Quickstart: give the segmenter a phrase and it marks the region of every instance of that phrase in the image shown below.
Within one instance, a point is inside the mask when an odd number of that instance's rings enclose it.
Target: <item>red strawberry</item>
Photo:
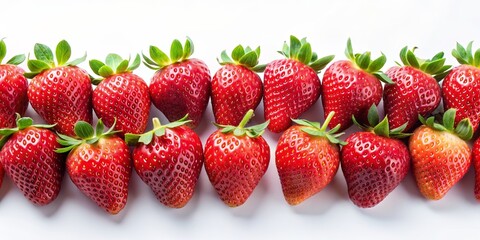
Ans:
[[[218,124],[231,125],[238,125],[241,121],[243,117],[249,109],[256,109],[261,100],[263,93],[263,86],[260,78],[256,72],[262,72],[266,65],[257,65],[260,54],[260,50],[259,46],[254,52],[248,46],[245,50],[240,44],[232,52],[232,57],[231,59],[224,50],[221,55],[222,61],[218,60],[223,67],[217,71],[212,80],[212,104],[215,120]]]
[[[354,54],[352,48],[350,38],[347,42],[347,47],[345,51],[346,55],[349,60],[341,60],[333,63],[324,73],[322,84],[322,100],[325,117],[332,111],[336,113],[329,125],[330,129],[339,124],[340,124],[340,131],[346,129],[352,125],[352,115],[364,122],[367,118],[367,113],[372,104],[378,105],[382,98],[382,86],[380,81],[387,83],[393,83],[390,78],[380,71],[386,61],[386,57],[383,55],[371,62],[370,52],[366,52],[362,54]]]
[[[264,77],[264,103],[265,119],[271,122],[268,127],[270,131],[278,133],[287,129],[291,124],[291,119],[296,118],[313,106],[320,96],[321,86],[317,73],[327,65],[335,57],[332,55],[318,59],[317,54],[312,52],[311,45],[305,39],[299,40],[295,37],[291,35],[290,40],[290,46],[285,43],[282,52],[286,59],[276,60],[268,64],[265,70]]]
[[[347,183],[349,196],[352,202],[359,207],[366,208],[374,207],[382,201],[397,187],[407,174],[410,166],[410,157],[407,146],[401,141],[393,138],[402,138],[410,135],[402,133],[406,125],[406,123],[400,127],[389,131],[388,117],[385,117],[380,123],[375,105],[372,105],[368,113],[368,119],[369,125],[360,125],[353,116],[353,121],[365,131],[352,133],[347,139],[347,144],[343,147],[341,152],[342,156],[341,164],[343,173]]]
[[[210,181],[223,202],[230,207],[236,207],[245,203],[256,187],[268,168],[270,156],[270,150],[268,144],[261,135],[269,122],[249,127],[244,127],[253,115],[253,111],[251,108],[246,114],[239,125],[237,127],[229,125],[217,125],[220,129],[211,134],[207,140],[205,147],[205,168]]]
[[[297,125],[291,127],[284,132],[280,138],[276,150],[276,164],[281,183],[284,196],[288,204],[295,205],[299,204],[310,197],[319,192],[332,181],[339,167],[340,155],[339,144],[345,144],[337,138],[344,133],[337,133],[340,126],[337,126],[329,131],[325,131],[335,112],[331,112],[321,127],[319,122],[312,122],[305,120],[293,120]]]
[[[202,61],[194,58],[188,59],[193,53],[193,42],[188,38],[184,46],[177,40],[173,40],[170,51],[170,58],[158,48],[154,46],[150,46],[150,55],[151,59],[144,55],[144,64],[148,67],[157,71],[153,77],[150,84],[149,89],[153,104],[172,122],[177,120],[188,114],[192,121],[188,125],[191,127],[195,127],[199,124],[205,110],[209,101],[211,84],[210,79],[210,74],[207,65]]]
[[[92,88],[88,73],[84,70],[75,66],[85,60],[86,55],[79,59],[69,62],[67,62],[71,54],[71,49],[69,44],[65,40],[61,40],[56,48],[57,67],[55,64],[53,54],[50,48],[45,45],[37,43],[35,46],[34,51],[37,60],[28,60],[28,66],[31,72],[24,75],[29,78],[33,78],[28,88],[28,97],[33,108],[48,124],[56,124],[55,130],[61,133],[69,135],[74,135],[74,126],[77,121],[82,120],[91,123],[92,119],[92,106],[91,102]]]
[[[480,201],[480,138],[476,140],[473,146],[473,160],[475,172],[475,187],[474,191],[476,199]]]
[[[79,139],[60,134],[58,141],[64,147],[57,150],[57,152],[69,152],[66,162],[67,171],[72,181],[79,189],[82,192],[99,206],[111,214],[116,214],[122,210],[126,205],[128,194],[128,186],[131,174],[131,161],[128,145],[119,137],[115,135],[114,124],[107,132],[103,133],[104,125],[100,118],[97,124],[95,132],[91,125],[83,121],[79,121],[75,126],[75,132]]]
[[[6,55],[6,44],[2,38],[0,41],[0,128],[7,128],[14,127],[16,118],[15,113],[22,115],[24,115],[28,105],[27,91],[28,83],[25,77],[23,76],[24,70],[17,66],[25,60],[25,54],[17,55],[10,59],[6,64],[2,64],[2,61]],[[1,178],[1,172],[0,174],[0,180]]]
[[[92,82],[98,85],[93,92],[93,108],[98,118],[101,118],[107,127],[111,127],[116,120],[116,125],[115,129],[121,131],[120,135],[127,133],[139,134],[144,132],[146,127],[150,110],[150,98],[148,86],[142,78],[132,73],[140,64],[140,57],[138,54],[129,67],[129,60],[125,60],[116,54],[109,54],[106,59],[106,64],[98,60],[90,60],[90,65],[94,73],[103,77]]]
[[[453,108],[457,109],[455,123],[457,124],[463,119],[468,117],[472,124],[474,132],[475,132],[479,125],[480,121],[480,49],[476,51],[475,56],[472,53],[472,41],[468,45],[466,51],[464,47],[457,43],[457,48],[452,51],[452,55],[456,58],[461,65],[454,68],[450,72],[445,78],[443,82],[443,97],[444,109],[448,109]]]
[[[4,167],[3,169],[2,165],[0,165],[0,189],[3,183],[3,180],[5,172]]]
[[[46,128],[54,127],[51,125],[33,125],[32,118],[19,118],[17,121],[17,127],[8,129],[0,129],[0,135],[4,137],[0,142],[0,164],[4,167],[5,171],[15,184],[23,193],[25,197],[35,204],[41,206],[46,205],[55,200],[59,193],[64,172],[64,155],[55,152],[56,148],[60,147],[56,140],[56,134]]]
[[[424,124],[415,130],[409,142],[409,148],[412,158],[414,174],[420,191],[427,199],[438,200],[442,198],[466,173],[470,165],[472,154],[470,148],[466,142],[473,136],[473,129],[469,119],[467,117],[460,122],[454,130],[455,109],[449,109],[444,113],[443,120],[443,125],[434,122],[434,117],[431,117],[426,120],[419,115],[419,119]]]
[[[153,119],[154,129],[141,135],[126,134],[126,139],[128,143],[135,143],[136,145],[133,151],[133,161],[136,172],[145,183],[150,186],[159,201],[168,207],[177,208],[181,208],[186,205],[193,195],[195,188],[204,160],[202,144],[200,139],[194,131],[184,125],[189,122],[186,117],[176,122],[171,123],[162,126],[158,118]]]
[[[408,121],[405,131],[412,129],[418,122],[418,115],[426,116],[432,113],[440,103],[441,93],[440,87],[438,83],[448,72],[450,65],[444,65],[445,61],[443,52],[438,53],[430,60],[418,59],[413,52],[416,49],[408,50],[406,46],[399,54],[404,66],[395,66],[389,69],[386,73],[392,80],[395,84],[386,84],[384,91],[384,105],[385,113],[389,118],[389,123],[391,128],[397,128]]]

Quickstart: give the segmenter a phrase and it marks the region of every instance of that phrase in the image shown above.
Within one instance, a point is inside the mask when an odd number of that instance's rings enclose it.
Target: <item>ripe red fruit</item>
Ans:
[[[310,197],[319,192],[332,181],[339,167],[340,155],[340,150],[338,144],[345,144],[337,138],[344,133],[337,133],[339,125],[329,131],[325,131],[335,112],[330,112],[322,126],[317,122],[312,122],[305,120],[293,120],[297,125],[291,127],[284,132],[280,138],[276,150],[276,164],[284,196],[288,204],[293,205],[299,204]]]
[[[433,200],[439,200],[465,175],[471,163],[472,155],[470,148],[466,142],[473,136],[473,129],[469,119],[465,117],[454,129],[455,109],[448,109],[443,116],[443,125],[434,122],[434,117],[430,117],[426,121],[422,116],[418,116],[423,125],[416,129],[410,139],[409,144],[409,148],[412,158],[414,172],[418,187],[425,198]]]
[[[32,118],[19,118],[17,121],[17,127],[0,129],[0,136],[2,136],[0,143],[0,163],[4,168],[7,174],[28,200],[37,205],[42,206],[51,203],[59,194],[64,173],[64,155],[55,152],[56,148],[60,147],[56,140],[56,134],[49,130],[53,125],[33,125]]]
[[[353,116],[354,122],[361,127],[365,131],[352,133],[347,139],[347,144],[343,147],[341,152],[342,156],[341,164],[343,173],[347,183],[349,197],[353,203],[359,207],[364,208],[374,207],[382,201],[397,187],[407,174],[410,166],[410,156],[407,146],[401,141],[394,138],[402,138],[410,135],[402,133],[407,123],[397,128],[390,131],[387,116],[380,123],[375,105],[372,105],[368,113],[368,119],[369,125],[360,125]]]
[[[426,116],[432,113],[439,105],[441,96],[440,87],[438,83],[448,72],[450,65],[444,65],[445,61],[443,52],[438,53],[430,60],[425,60],[417,58],[413,52],[416,49],[408,50],[406,46],[400,53],[400,58],[404,65],[391,67],[386,73],[392,80],[395,84],[386,84],[384,91],[384,105],[385,113],[389,118],[389,123],[391,128],[397,128],[408,121],[405,131],[412,129],[418,122],[418,115]]]
[[[104,123],[107,127],[111,127],[116,120],[115,129],[122,132],[118,133],[122,136],[126,133],[140,134],[144,132],[146,127],[150,110],[150,98],[148,86],[142,78],[132,73],[139,65],[141,60],[138,54],[131,64],[130,60],[122,59],[118,54],[109,54],[106,58],[105,64],[98,60],[90,60],[89,63],[94,73],[101,76],[101,78],[92,80],[94,84],[98,85],[93,92],[93,108],[98,118],[101,118]]]
[[[57,152],[63,153],[69,152],[66,162],[67,171],[72,181],[77,187],[82,192],[99,206],[111,214],[116,214],[124,208],[127,202],[129,181],[131,176],[131,161],[128,145],[119,137],[115,135],[114,124],[107,132],[103,133],[104,126],[100,118],[97,124],[95,132],[91,125],[80,120],[75,126],[75,133],[80,139],[60,134],[58,142],[65,147],[57,149]]]
[[[6,45],[2,38],[0,41],[0,128],[11,128],[15,126],[16,114],[24,115],[28,105],[27,91],[28,83],[25,77],[23,76],[24,70],[17,66],[25,60],[25,55],[16,55],[6,62],[6,64],[2,64],[2,60],[5,58],[7,50]],[[1,178],[1,172],[0,174],[0,180]]]
[[[153,118],[153,130],[140,135],[132,134],[126,134],[125,137],[128,144],[135,144],[132,156],[135,169],[140,178],[150,187],[159,201],[166,206],[173,208],[183,208],[193,196],[196,184],[203,165],[204,158],[202,144],[200,139],[194,131],[184,125],[189,122],[185,117],[177,121],[162,126],[158,118]]]
[[[157,70],[151,81],[149,88],[151,99],[153,103],[167,118],[171,122],[178,120],[187,115],[193,121],[187,124],[191,127],[196,127],[200,122],[209,100],[211,88],[210,75],[207,65],[199,59],[188,59],[193,53],[193,42],[188,38],[184,46],[177,40],[173,40],[170,51],[170,58],[163,52],[158,47],[150,46],[150,55],[151,59],[143,55],[145,65],[153,70]]]
[[[455,121],[456,124],[465,118],[469,118],[472,124],[474,132],[475,132],[479,125],[480,121],[480,49],[476,51],[475,56],[472,53],[472,42],[470,42],[465,50],[464,47],[457,43],[457,48],[452,51],[452,55],[456,58],[461,65],[453,68],[443,81],[443,97],[444,109],[448,109],[453,108],[457,109]]]
[[[474,192],[476,199],[480,201],[480,138],[476,140],[473,146],[473,159],[475,174],[475,185]]]
[[[221,55],[221,61],[217,59],[222,66],[215,74],[212,80],[212,105],[216,123],[226,125],[238,125],[241,121],[243,117],[249,109],[255,110],[260,102],[263,95],[263,85],[260,78],[256,72],[262,72],[266,65],[258,65],[258,59],[260,55],[260,46],[254,51],[248,47],[244,49],[240,44],[232,52],[232,57],[231,59],[224,50]]]
[[[261,135],[269,122],[249,127],[244,127],[253,115],[253,110],[249,110],[237,127],[229,125],[217,125],[220,129],[211,134],[207,140],[205,147],[205,168],[210,181],[223,202],[230,207],[236,207],[245,203],[256,187],[268,168],[270,156],[270,150],[268,145]]]
[[[28,88],[28,97],[33,108],[48,124],[56,124],[54,129],[60,133],[68,135],[74,135],[74,126],[77,121],[81,120],[92,123],[92,105],[91,101],[92,93],[92,88],[89,75],[86,71],[75,66],[86,59],[86,53],[82,58],[67,62],[71,54],[71,47],[64,39],[57,44],[56,53],[57,65],[55,65],[53,53],[49,47],[45,45],[37,43],[34,48],[34,53],[37,60],[28,60],[28,66],[31,72],[24,75],[29,78],[33,78]]]
[[[367,118],[368,109],[374,104],[378,105],[382,98],[382,86],[380,81],[387,83],[394,83],[381,70],[387,60],[384,54],[371,62],[370,52],[366,52],[362,54],[354,54],[350,39],[347,42],[347,47],[345,51],[346,55],[349,60],[341,60],[335,62],[328,67],[323,76],[322,87],[322,100],[325,117],[332,111],[336,113],[328,126],[332,128],[340,123],[340,131],[346,129],[352,125],[352,115],[364,122]]]
[[[311,45],[305,39],[299,40],[295,37],[291,35],[290,40],[290,46],[285,43],[283,49],[280,53],[284,55],[287,59],[275,60],[267,65],[264,74],[264,103],[265,119],[270,121],[268,128],[270,131],[278,133],[284,131],[291,125],[292,119],[298,118],[299,116],[313,106],[320,96],[321,84],[317,73],[327,65],[334,57],[333,54],[319,59],[316,53],[312,52]]]

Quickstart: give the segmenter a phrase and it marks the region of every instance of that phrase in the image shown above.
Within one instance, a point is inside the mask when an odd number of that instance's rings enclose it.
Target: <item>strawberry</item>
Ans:
[[[476,199],[480,201],[480,138],[476,140],[473,146],[473,161],[475,173],[475,186],[474,191]]]
[[[287,59],[275,60],[267,65],[264,74],[264,105],[265,119],[272,121],[267,128],[271,131],[277,133],[284,131],[290,126],[293,118],[297,118],[315,104],[320,95],[321,88],[321,84],[317,73],[326,66],[335,57],[332,55],[318,59],[317,54],[313,52],[310,43],[306,42],[305,38],[300,41],[294,36],[290,36],[290,47],[286,42],[281,52]]]
[[[378,105],[382,98],[382,86],[380,81],[387,83],[393,83],[390,78],[380,71],[386,62],[386,58],[384,54],[371,62],[370,52],[366,52],[362,54],[354,54],[350,39],[348,39],[345,52],[348,60],[341,60],[335,62],[328,67],[323,76],[322,87],[322,100],[325,117],[332,111],[336,112],[329,124],[330,129],[339,124],[340,124],[340,131],[349,128],[352,124],[352,115],[364,122],[367,117],[368,110],[372,104]]]
[[[269,122],[249,127],[244,127],[253,115],[253,110],[250,109],[237,127],[229,125],[217,125],[219,129],[210,135],[205,146],[205,168],[210,181],[223,202],[230,207],[235,207],[243,205],[250,196],[267,170],[270,158],[270,150],[268,144],[261,135],[262,135]]]
[[[222,62],[217,59],[222,66],[215,74],[212,80],[212,104],[215,120],[218,124],[229,125],[238,125],[241,121],[243,117],[249,109],[256,109],[260,102],[263,95],[263,85],[261,80],[256,72],[262,72],[266,65],[258,65],[258,59],[260,55],[260,46],[253,51],[248,46],[244,49],[242,45],[238,45],[232,52],[231,59],[224,50],[221,55]]]
[[[21,54],[15,56],[8,60],[6,64],[2,64],[2,60],[5,58],[7,50],[6,45],[3,39],[0,39],[0,128],[9,128],[15,126],[16,118],[15,112],[21,115],[24,115],[28,105],[27,91],[28,83],[25,77],[23,76],[24,70],[17,66],[25,60],[25,55]],[[0,178],[1,180],[1,173]]]
[[[401,50],[400,55],[401,60],[405,66],[400,65],[392,67],[386,72],[387,76],[391,78],[394,84],[386,84],[383,97],[385,114],[389,116],[389,123],[391,128],[397,128],[408,121],[405,131],[410,130],[418,124],[418,115],[426,116],[432,113],[436,109],[440,102],[441,94],[440,86],[437,82],[444,78],[451,66],[449,65],[444,65],[445,61],[443,52],[438,53],[430,60],[419,59],[414,54],[414,49],[409,51],[406,47]]]
[[[369,125],[362,125],[358,123],[354,116],[352,118],[354,123],[362,128],[365,131],[359,132],[355,132],[346,139],[347,144],[342,149],[341,154],[342,158],[341,160],[342,170],[347,183],[349,197],[353,203],[359,207],[364,208],[374,207],[386,198],[390,192],[394,190],[407,175],[410,165],[410,156],[407,146],[403,142],[395,138],[402,138],[410,135],[402,132],[406,126],[406,123],[398,128],[390,130],[387,116],[380,123],[377,111],[376,106],[372,105],[368,112],[368,119]]]
[[[40,206],[46,205],[55,200],[60,191],[62,179],[64,174],[64,155],[55,152],[56,148],[60,147],[56,140],[56,134],[49,130],[54,125],[33,125],[33,120],[30,118],[21,118],[18,114],[17,125],[15,128],[8,128],[0,129],[0,135],[4,137],[0,142],[0,164],[4,167],[5,171],[15,184],[23,193],[25,197],[33,203]]]
[[[135,169],[140,178],[150,187],[160,202],[165,205],[172,208],[183,208],[193,196],[194,190],[202,168],[204,159],[202,144],[198,135],[192,130],[184,125],[190,121],[184,117],[178,121],[164,125],[161,125],[158,118],[153,118],[153,130],[140,135],[134,134],[126,134],[127,143],[135,145],[132,156]]]
[[[456,128],[454,128],[454,121],[456,113],[456,109],[448,109],[443,116],[443,125],[434,122],[434,116],[425,120],[420,114],[419,119],[423,125],[416,129],[410,139],[409,144],[409,148],[412,158],[413,168],[418,187],[425,198],[433,200],[439,200],[465,175],[470,165],[472,154],[470,148],[466,142],[473,136],[473,128],[468,117],[459,122]]]
[[[305,120],[298,119],[293,121],[298,124],[287,129],[280,138],[276,150],[276,164],[284,196],[288,204],[293,205],[299,204],[310,197],[319,192],[332,181],[339,167],[340,155],[339,145],[345,144],[337,138],[344,133],[337,133],[339,125],[329,131],[326,131],[327,126],[334,115],[334,112],[330,112],[322,126],[317,122],[312,122]]]
[[[452,54],[461,65],[453,68],[443,81],[443,97],[444,109],[448,109],[453,108],[457,109],[455,124],[457,124],[463,119],[468,117],[472,124],[474,132],[475,132],[479,125],[480,121],[480,48],[475,53],[474,57],[472,53],[472,42],[470,42],[466,49],[461,45],[457,43],[457,48],[452,51]]]
[[[105,63],[98,60],[90,60],[89,63],[94,73],[102,77],[93,80],[94,84],[98,85],[93,92],[93,108],[98,118],[101,118],[107,127],[111,127],[116,120],[116,125],[115,129],[120,131],[121,137],[125,133],[130,133],[139,134],[144,132],[146,127],[150,110],[150,98],[148,86],[142,78],[132,73],[140,64],[140,56],[137,54],[133,62],[122,59],[118,54],[109,54],[106,58]]]
[[[28,88],[28,97],[33,108],[47,123],[57,125],[53,128],[60,133],[68,135],[74,135],[74,126],[77,121],[82,120],[91,123],[92,119],[92,106],[91,102],[92,88],[87,71],[75,66],[86,59],[86,54],[81,58],[68,62],[71,54],[71,49],[69,44],[64,39],[57,44],[56,53],[57,65],[55,65],[53,53],[49,47],[45,45],[37,43],[34,48],[34,53],[37,60],[28,60],[28,68],[32,71],[24,75],[32,80]]]
[[[150,46],[150,58],[143,55],[145,65],[150,68],[156,71],[151,81],[149,88],[151,99],[154,105],[172,122],[177,120],[188,114],[192,122],[187,124],[191,127],[196,127],[200,122],[209,100],[211,86],[209,69],[205,63],[198,59],[189,59],[194,50],[193,43],[188,37],[183,47],[179,40],[173,40],[170,51],[170,58],[163,52],[158,47]]]
[[[111,214],[116,214],[120,212],[126,204],[128,195],[128,186],[131,175],[131,160],[128,146],[121,138],[115,135],[116,131],[114,131],[115,123],[105,134],[103,122],[99,118],[95,132],[91,125],[86,122],[82,121],[77,122],[75,126],[75,133],[79,139],[60,134],[58,142],[65,147],[57,149],[57,152],[62,153],[69,152],[66,162],[67,171],[72,181],[77,187],[82,192],[99,206]]]

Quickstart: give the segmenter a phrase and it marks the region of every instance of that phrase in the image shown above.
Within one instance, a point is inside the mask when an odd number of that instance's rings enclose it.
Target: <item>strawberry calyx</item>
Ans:
[[[326,67],[327,64],[333,60],[335,56],[331,55],[320,58],[318,56],[315,52],[312,51],[311,44],[306,41],[306,37],[300,40],[291,34],[290,39],[290,46],[284,41],[283,49],[277,52],[283,55],[287,58],[295,60],[309,66],[318,73],[321,70]]]
[[[56,149],[55,152],[60,153],[65,153],[70,151],[75,148],[84,143],[89,144],[93,144],[97,143],[100,139],[111,136],[121,131],[113,131],[116,124],[116,118],[113,125],[104,133],[104,127],[103,120],[99,119],[96,126],[95,131],[93,126],[88,123],[84,121],[78,121],[74,127],[74,131],[77,137],[75,138],[62,134],[58,134],[60,138],[57,138],[57,142],[64,147]]]
[[[182,47],[181,42],[176,39],[172,42],[170,50],[170,57],[168,56],[156,46],[150,46],[149,50],[150,58],[142,53],[143,59],[144,59],[143,63],[149,68],[153,70],[158,70],[175,63],[180,62],[186,60],[193,54],[194,50],[194,46],[192,41],[188,36],[185,43]]]
[[[333,128],[328,131],[326,131],[329,123],[333,117],[335,113],[334,111],[331,111],[321,126],[319,122],[313,122],[303,119],[292,119],[292,121],[301,126],[301,130],[309,135],[316,137],[322,137],[326,138],[333,144],[346,145],[347,143],[338,138],[346,133],[343,132],[337,133],[341,126],[340,123]]]
[[[390,129],[388,121],[388,116],[385,116],[382,121],[380,121],[378,112],[377,107],[373,104],[369,109],[367,117],[368,119],[368,124],[362,124],[357,121],[354,115],[352,115],[352,119],[353,123],[365,131],[371,132],[379,136],[390,138],[404,138],[413,135],[410,133],[405,133],[403,132],[407,126],[408,122],[406,122],[402,125],[394,129]]]
[[[242,120],[239,124],[238,126],[227,125],[223,125],[215,123],[212,123],[216,126],[220,129],[221,129],[221,132],[226,134],[231,133],[238,137],[247,136],[251,138],[255,138],[261,136],[265,131],[265,130],[270,122],[269,120],[261,124],[256,125],[248,127],[245,127],[246,125],[254,115],[254,110],[250,109],[245,115]]]
[[[379,80],[385,83],[393,84],[393,82],[385,73],[380,70],[385,65],[386,61],[386,57],[382,52],[380,57],[379,57],[374,60],[371,59],[371,52],[367,51],[362,54],[352,52],[354,51],[352,45],[350,37],[347,41],[347,46],[345,50],[345,54],[349,60],[353,63],[359,68],[375,76]]]
[[[419,114],[418,118],[422,124],[435,130],[440,131],[446,131],[458,136],[462,139],[466,141],[470,140],[473,136],[473,127],[469,118],[465,118],[460,121],[455,128],[455,123],[456,109],[452,108],[444,112],[442,119],[442,124],[435,122],[435,118],[436,117],[432,116],[426,119]]]
[[[165,125],[161,125],[161,121],[157,118],[153,118],[152,120],[153,124],[153,129],[149,131],[142,134],[133,134],[129,133],[125,134],[125,141],[130,145],[135,145],[140,142],[146,145],[150,144],[153,138],[153,136],[161,137],[161,136],[165,135],[165,131],[167,128],[170,129],[174,129],[174,128],[182,126],[192,121],[188,119],[188,114],[182,118],[174,122]]]
[[[8,140],[10,136],[17,132],[25,129],[26,128],[30,127],[30,126],[38,128],[52,128],[56,125],[37,124],[33,124],[33,119],[28,117],[22,117],[17,112],[16,117],[16,127],[14,128],[6,128],[0,129],[0,150]]]
[[[450,71],[451,65],[445,65],[446,58],[444,57],[444,53],[440,52],[435,55],[430,59],[422,59],[417,57],[414,52],[417,48],[415,47],[412,49],[410,51],[406,45],[400,52],[400,58],[404,66],[410,66],[414,68],[418,69],[434,77],[437,81],[441,81]],[[396,62],[400,67],[401,63]]]
[[[25,59],[26,58],[24,54],[20,54],[14,56],[6,62],[6,64],[17,65],[21,64]],[[2,64],[2,62],[6,55],[7,51],[6,45],[4,41],[4,39],[0,39],[0,64]]]
[[[55,56],[57,63],[55,65],[54,56],[52,50],[47,46],[43,44],[36,43],[34,47],[34,54],[37,59],[28,59],[27,64],[28,67],[31,72],[27,72],[23,75],[28,78],[32,78],[44,71],[50,69],[54,68],[58,66],[75,66],[85,61],[87,56],[86,51],[83,57],[71,61],[67,61],[71,58],[71,48],[69,44],[66,40],[62,40],[56,45]]]
[[[137,53],[135,58],[131,63],[131,59],[124,59],[117,54],[112,53],[107,55],[105,63],[99,60],[93,59],[88,62],[93,72],[97,75],[101,76],[101,78],[95,78],[91,80],[94,85],[98,85],[101,81],[110,76],[123,73],[127,73],[131,72],[139,67],[141,61],[139,53],[138,55]]]
[[[460,44],[457,41],[456,48],[457,49],[453,49],[452,52],[453,57],[455,57],[459,63],[465,65],[470,65],[479,68],[480,66],[480,48],[476,50],[474,54],[472,52],[472,47],[473,41],[472,41],[467,45],[466,49]]]
[[[221,65],[232,64],[244,66],[251,70],[255,72],[262,72],[266,69],[266,64],[259,64],[258,60],[260,56],[260,46],[253,50],[248,46],[244,48],[242,45],[238,45],[232,50],[231,57],[226,53],[226,50],[222,51],[221,56],[221,60],[217,58],[218,63]]]

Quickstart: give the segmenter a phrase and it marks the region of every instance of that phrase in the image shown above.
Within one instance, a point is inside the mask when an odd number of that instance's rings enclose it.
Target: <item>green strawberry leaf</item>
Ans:
[[[407,57],[408,62],[410,65],[411,66],[418,69],[420,66],[420,65],[416,57],[412,51],[407,51],[406,57]]]
[[[7,64],[18,65],[25,61],[26,58],[24,54],[18,54],[20,55],[16,55],[9,60],[8,59]],[[1,59],[0,62],[1,64]]]
[[[53,66],[54,62],[54,58],[53,53],[49,47],[43,44],[37,43],[34,47],[34,54],[37,59],[38,60],[46,62],[49,66]]]
[[[129,61],[125,59],[126,60],[121,61],[119,65],[117,67],[115,71],[115,73],[122,73],[126,72],[128,67]]]
[[[115,71],[123,60],[122,57],[117,54],[111,53],[107,55],[105,64],[110,67],[111,70],[115,69]]]
[[[330,55],[328,56],[323,57],[319,59],[318,59],[309,65],[309,66],[317,72],[318,72],[323,69],[334,59],[335,55]]]
[[[394,84],[393,80],[384,73],[382,72],[376,72],[372,73],[374,76],[382,82],[386,83],[387,84]]]
[[[232,51],[232,59],[237,62],[239,62],[240,59],[245,55],[245,51],[242,45],[239,45],[235,47]]]
[[[45,70],[50,69],[51,66],[47,63],[43,61],[39,60],[29,60],[27,63],[28,68],[29,68],[32,72],[39,73]]]
[[[6,55],[7,52],[6,45],[3,39],[1,39],[0,42],[0,64],[1,64]]]
[[[480,67],[480,48],[478,49],[477,49],[474,55],[473,64],[473,66],[478,67]]]
[[[443,125],[446,129],[450,131],[454,131],[454,124],[456,112],[456,109],[448,109],[443,115],[443,122],[442,120]]]
[[[63,40],[59,42],[56,48],[56,56],[58,65],[61,66],[67,62],[71,56],[71,48],[67,41],[65,40]]]
[[[361,68],[362,69],[368,69],[368,65],[369,67],[371,56],[370,58],[371,53],[370,52],[366,52],[356,57],[355,58],[357,66]]]
[[[469,119],[467,117],[459,122],[454,132],[462,139],[466,141],[470,140],[473,136],[474,130],[473,132],[473,127]]]
[[[379,124],[380,120],[379,121],[379,116],[376,105],[375,104],[371,104],[373,105],[369,108],[367,117],[369,125],[371,126],[375,126]]]
[[[183,53],[183,48],[181,43],[179,40],[175,39],[172,43],[171,45],[170,54],[170,58],[172,63],[178,62],[178,61],[182,59]]]
[[[386,62],[386,57],[382,52],[382,55],[370,63],[368,67],[367,72],[371,72],[371,73],[380,71],[382,67],[383,67]]]
[[[290,38],[290,54],[289,54],[291,58],[296,59],[298,58],[298,54],[300,50],[301,46],[301,42],[295,36],[291,35]]]
[[[384,119],[373,128],[374,133],[379,136],[383,136],[389,138],[390,136],[390,131],[389,127],[388,118],[385,117]]]
[[[84,121],[80,121],[76,123],[74,129],[76,135],[83,139],[93,138],[91,137],[93,137],[95,133],[93,127],[88,123]]]
[[[140,60],[140,56],[141,55],[137,54],[136,55],[133,62],[128,66],[127,71],[132,71],[136,69],[140,66],[141,58]]]
[[[192,55],[194,51],[194,47],[193,42],[188,36],[187,38],[184,45],[183,54],[182,59],[187,59]]]
[[[85,61],[87,57],[87,53],[85,52],[83,56],[79,58],[78,58],[66,63],[65,65],[68,66],[76,66],[81,63]]]
[[[150,46],[149,52],[150,50],[150,56],[157,65],[161,67],[168,66],[166,65],[170,64],[170,60],[168,56],[156,46]]]
[[[138,141],[139,142],[144,144],[148,144],[152,141],[154,134],[153,132],[148,132],[146,133],[141,135]]]
[[[93,59],[89,61],[89,64],[92,70],[96,75],[100,75],[99,73],[99,69],[105,65],[104,63],[98,60]]]
[[[165,135],[166,131],[165,129],[167,128],[160,128],[154,131],[155,135],[156,136],[160,137],[164,135]]]
[[[250,67],[249,68],[254,66],[258,63],[258,59],[257,54],[253,51],[251,51],[244,55],[239,59],[239,63],[246,66],[246,67]]]
[[[307,65],[310,63],[312,56],[312,49],[310,43],[304,43],[306,44],[302,45],[299,51],[298,56],[298,61],[299,61]]]
[[[351,40],[352,39],[348,38],[347,43],[347,48],[346,46],[345,53],[346,57],[352,61],[354,61],[355,57],[353,51],[352,42],[351,44]]]
[[[107,66],[109,65],[105,65],[101,67],[98,71],[99,75],[105,78],[110,76],[114,74],[114,72],[111,67]]]

